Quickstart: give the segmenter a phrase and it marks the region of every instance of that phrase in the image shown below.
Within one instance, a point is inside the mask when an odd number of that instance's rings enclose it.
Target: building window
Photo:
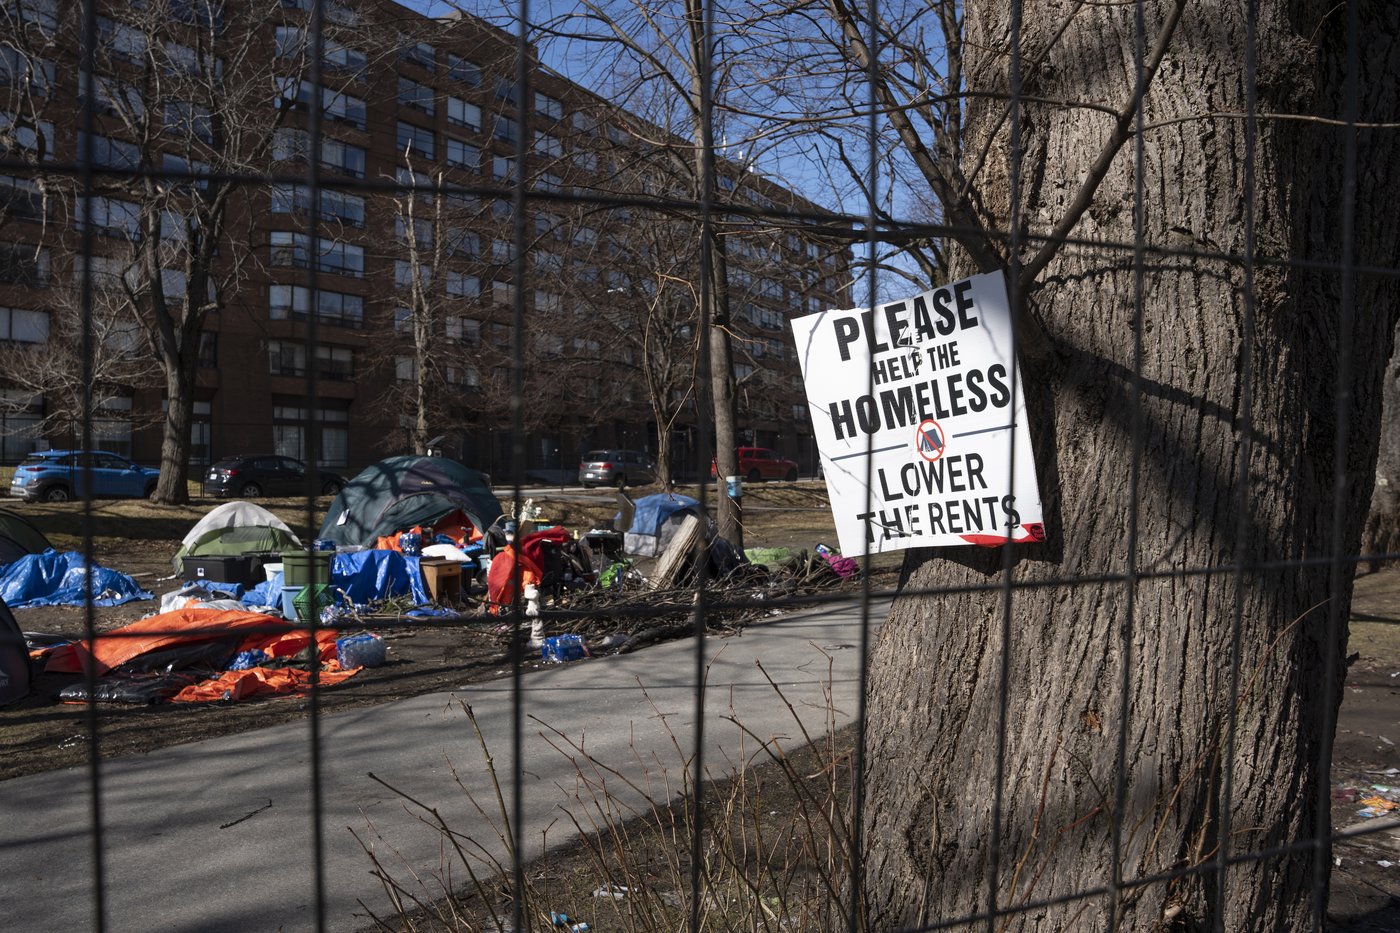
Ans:
[[[204,331],[200,333],[197,362],[198,366],[205,369],[218,369],[218,332]]]
[[[199,76],[209,75],[217,79],[222,77],[222,59],[198,52],[194,48],[169,40],[162,44],[166,59],[165,72],[170,75]]]
[[[16,116],[12,113],[0,111],[0,132],[8,131],[9,141],[20,150],[42,161],[48,161],[54,159],[54,145],[55,137],[53,123],[46,121],[24,121],[24,125],[16,126]]]
[[[183,101],[166,101],[164,107],[164,125],[166,133],[183,138],[195,137],[208,145],[213,145],[213,125],[208,108]]]
[[[357,329],[363,326],[364,301],[363,296],[321,289],[315,292],[313,300],[311,291],[306,286],[275,284],[269,286],[269,319],[306,321],[313,306],[318,321],[331,325]]]
[[[28,56],[16,48],[6,45],[0,45],[0,86],[13,87],[28,85],[34,96],[47,97],[56,77],[56,67],[53,62],[40,58]]]
[[[423,85],[401,75],[398,79],[398,89],[397,98],[400,105],[412,108],[431,116],[435,113],[436,90],[431,87]]]
[[[212,169],[209,164],[197,161],[188,161],[182,157],[171,153],[162,153],[162,172],[167,174],[167,180],[172,190],[187,191],[196,188],[207,190]]]
[[[42,221],[46,217],[44,197],[37,183],[31,179],[8,176],[0,176],[0,216],[13,220]]]
[[[403,38],[399,56],[400,60],[415,65],[428,71],[432,71],[435,66],[435,47],[429,44],[421,42],[413,43]]]
[[[450,125],[463,127],[476,132],[480,131],[482,123],[481,119],[482,113],[479,106],[454,97],[447,97],[447,120]]]
[[[342,192],[322,188],[320,192],[320,219],[338,221],[353,227],[363,227],[365,223],[365,202],[362,198]],[[311,205],[311,190],[308,186],[297,184],[275,184],[271,186],[270,207],[271,213],[288,213],[309,214]]]
[[[515,162],[514,158],[499,156],[493,156],[492,163],[492,179],[497,182],[512,182],[516,181]]]
[[[398,192],[401,196],[411,192],[415,198],[422,202],[431,204],[433,200],[433,180],[425,173],[411,171],[406,167],[401,166],[396,169],[396,182],[402,190]]]
[[[306,375],[306,345],[300,341],[268,340],[268,347],[270,374],[281,376],[301,377]],[[321,344],[316,347],[316,378],[342,381],[354,379],[353,350],[347,347],[337,347]]]
[[[478,147],[466,143],[460,140],[449,137],[446,140],[446,159],[449,164],[476,172],[479,168],[480,162],[480,151]]]
[[[332,88],[322,87],[320,93],[322,111],[327,120],[347,123],[362,130],[366,128],[366,108],[364,100]],[[279,105],[285,108],[291,107],[308,108],[317,96],[315,86],[309,81],[297,81],[294,77],[278,76],[273,79]]]
[[[306,45],[305,30],[298,26],[278,26],[275,31],[274,46],[274,53],[275,57],[297,58],[305,53]]]
[[[95,444],[103,450],[129,457],[131,453],[132,424],[130,414],[132,407],[132,400],[128,397],[109,398],[101,404],[92,422],[92,433]]]
[[[334,139],[322,139],[321,164],[359,179],[364,176],[366,163],[366,149]]]
[[[562,102],[541,92],[537,92],[535,96],[537,113],[549,119],[558,120],[562,119],[564,114]]]
[[[357,81],[362,81],[366,78],[367,58],[364,52],[348,47],[327,39],[324,44],[323,64],[328,71],[344,74]]]
[[[534,151],[537,155],[552,157],[561,157],[563,153],[563,145],[560,139],[543,132],[536,132],[534,142]]]
[[[435,158],[435,136],[431,129],[419,127],[404,121],[397,121],[397,146],[398,152],[430,159]]]
[[[395,287],[399,289],[409,288],[413,282],[413,263],[406,260],[395,260],[394,270]],[[426,289],[429,285],[432,277],[432,269],[430,265],[420,264],[417,270],[419,285]]]
[[[478,276],[472,275],[466,273],[449,270],[445,276],[445,290],[448,296],[462,298],[474,298],[480,296],[480,280]]]
[[[75,225],[78,230],[84,229],[89,222],[98,235],[136,240],[140,238],[139,207],[136,203],[105,197],[79,198],[74,202]]]
[[[112,59],[129,63],[144,68],[147,46],[147,36],[136,28],[99,16],[97,20],[100,49]]]
[[[0,390],[0,462],[15,463],[37,448],[40,435],[38,430],[43,412],[43,397],[30,395],[20,390]]]
[[[48,342],[49,334],[49,317],[46,312],[28,309],[8,308],[0,308],[0,341],[23,344],[44,344]]]
[[[480,248],[480,242],[478,233],[464,231],[457,228],[448,228],[444,234],[443,245],[444,255],[449,257],[468,258],[474,259],[478,256]]]
[[[343,243],[328,238],[316,238],[316,268],[323,272],[359,277],[364,274],[363,247]],[[270,264],[276,267],[307,268],[310,254],[310,241],[308,235],[274,230],[269,237],[271,251]]]
[[[414,233],[414,245],[423,249],[431,248],[433,241],[433,226],[430,220],[424,219],[414,219],[412,224]],[[408,245],[408,219],[402,215],[395,215],[395,236],[398,243]]]
[[[448,76],[452,79],[472,87],[480,86],[481,81],[481,68],[474,63],[448,51],[446,59]]]
[[[273,423],[274,451],[278,455],[308,460],[304,432],[308,413],[298,398],[273,396]],[[348,433],[349,411],[344,409],[324,408],[310,412],[314,427],[319,426],[320,440],[317,462],[320,467],[342,467],[348,464]]]

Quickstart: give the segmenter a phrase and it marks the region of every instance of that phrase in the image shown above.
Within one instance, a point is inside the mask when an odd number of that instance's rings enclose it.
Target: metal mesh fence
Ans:
[[[281,759],[295,759],[305,805],[280,833],[162,854],[151,807],[170,807],[180,846],[219,837],[199,798],[242,799],[274,769],[254,742],[235,742],[214,774],[173,753],[132,771],[102,756],[108,709],[89,699],[82,787],[67,772],[10,782],[24,836],[3,846],[13,879],[35,858],[35,880],[4,898],[20,929],[562,928],[546,881],[561,849],[587,851],[595,929],[647,929],[1324,929],[1337,841],[1390,835],[1392,819],[1333,827],[1333,740],[1344,678],[1351,581],[1361,563],[1391,558],[1384,536],[1362,539],[1378,447],[1386,464],[1381,398],[1395,328],[1395,224],[1383,216],[1393,162],[1394,11],[1362,2],[1314,12],[1261,3],[1205,12],[1174,1],[1026,9],[1021,5],[529,5],[435,18],[395,4],[144,2],[121,8],[7,0],[5,53],[3,284],[14,346],[32,309],[46,311],[48,388],[14,362],[9,424],[38,435],[69,423],[77,449],[101,448],[124,387],[164,397],[161,498],[184,499],[199,361],[212,333],[231,346],[238,313],[278,320],[268,286],[286,289],[288,333],[259,321],[254,341],[300,388],[275,427],[307,461],[305,527],[320,528],[345,378],[391,413],[374,423],[416,449],[465,410],[508,438],[496,492],[523,522],[538,409],[565,405],[587,378],[592,410],[615,402],[605,351],[654,326],[684,335],[691,357],[650,417],[692,420],[678,472],[697,479],[698,512],[718,522],[677,557],[694,570],[683,587],[629,600],[575,598],[541,611],[514,597],[489,620],[510,647],[502,675],[445,712],[404,701],[435,728],[476,731],[457,754],[495,764],[390,776],[408,746],[434,741],[406,718],[325,721],[321,665],[310,663],[305,735],[276,734]],[[882,509],[894,501],[870,431],[857,469],[827,479],[861,488],[870,548],[856,582],[820,589],[733,584],[711,541],[746,528],[725,476],[742,473],[734,396],[778,338],[795,364],[787,319],[840,304],[880,310],[915,292],[998,271],[1012,316],[1009,396],[1024,395],[1045,518],[1043,536],[986,548],[909,547],[894,587]],[[601,618],[643,629],[664,613],[671,642],[631,656],[626,686],[529,670],[532,625],[571,631]],[[745,774],[760,762],[782,774],[805,834],[786,854],[739,817],[759,805]],[[751,393],[772,421],[832,418],[797,394],[794,364]],[[93,563],[96,466],[81,462],[82,552]],[[85,642],[120,641],[87,577]],[[383,632],[457,631],[458,615],[377,619]],[[319,635],[328,621],[286,626],[271,617],[239,632]],[[358,321],[357,364],[338,358],[333,338],[346,320]],[[599,704],[616,704],[621,737],[589,736]],[[764,312],[783,316],[781,339],[741,325]],[[807,744],[831,754],[804,778],[793,763]],[[993,470],[1014,477],[1027,450],[1009,443]],[[762,285],[795,264],[809,290]],[[831,360],[804,359],[809,382],[830,377]],[[509,589],[522,593],[530,572],[514,559]],[[686,318],[659,317],[674,288]],[[62,880],[47,876],[62,852],[74,865]],[[167,634],[229,635],[215,623]],[[603,141],[585,152],[560,127]],[[757,230],[773,252],[743,246]]]

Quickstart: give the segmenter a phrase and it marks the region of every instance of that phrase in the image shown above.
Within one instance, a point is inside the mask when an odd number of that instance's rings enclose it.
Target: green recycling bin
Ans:
[[[282,555],[284,587],[303,587],[315,584],[330,584],[330,576],[332,552],[316,551],[286,551]]]

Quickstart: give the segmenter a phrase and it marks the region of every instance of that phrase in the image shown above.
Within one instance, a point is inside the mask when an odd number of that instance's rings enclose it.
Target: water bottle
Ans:
[[[362,633],[337,639],[336,643],[338,660],[342,669],[348,670],[359,667],[374,667],[384,664],[386,650],[383,637],[372,633]]]
[[[549,637],[545,639],[541,647],[541,659],[553,663],[562,663],[579,659],[589,656],[585,642],[582,636],[574,634]]]

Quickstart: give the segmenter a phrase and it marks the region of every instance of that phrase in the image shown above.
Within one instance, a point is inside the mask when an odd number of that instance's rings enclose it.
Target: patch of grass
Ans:
[[[770,931],[833,928],[845,917],[851,866],[850,797],[855,729],[836,730],[829,711],[826,734],[814,738],[796,721],[801,738],[792,748],[746,733],[747,750],[729,770],[710,771],[696,787],[687,750],[671,735],[677,758],[674,768],[653,765],[640,780],[594,757],[574,739],[555,731],[551,742],[575,764],[575,792],[560,805],[578,840],[549,850],[523,867],[524,889],[517,891],[509,859],[492,858],[489,841],[465,837],[441,821],[437,813],[405,797],[406,805],[442,834],[446,861],[438,878],[395,876],[382,839],[361,840],[396,911],[374,919],[368,931],[464,931],[549,930],[586,922],[591,930],[636,933],[690,930],[693,912],[702,931]],[[459,778],[458,784],[480,813],[491,814],[497,840],[506,854],[516,851],[500,781],[479,730],[476,734],[494,790],[494,800],[478,800]],[[699,847],[695,846],[696,807],[704,808]],[[467,884],[451,889],[447,878],[469,878]],[[514,927],[517,896],[522,925]],[[775,683],[775,700],[786,703]]]

